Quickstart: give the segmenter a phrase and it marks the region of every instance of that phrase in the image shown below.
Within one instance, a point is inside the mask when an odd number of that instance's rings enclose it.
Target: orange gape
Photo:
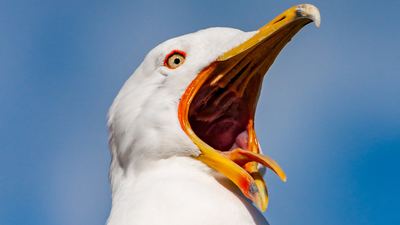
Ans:
[[[199,138],[192,129],[188,119],[189,109],[194,97],[201,87],[215,72],[221,70],[216,66],[224,63],[216,61],[212,63],[201,72],[190,84],[183,95],[179,104],[178,117],[182,128],[200,149],[202,153],[196,158],[225,175],[231,180],[240,188],[244,195],[257,204],[262,210],[266,209],[268,201],[267,187],[257,167],[259,163],[271,169],[275,172],[285,181],[286,177],[282,170],[277,163],[270,158],[260,154],[258,142],[255,133],[253,120],[254,116],[256,98],[257,94],[248,101],[249,110],[251,119],[249,119],[246,129],[248,133],[247,141],[248,145],[247,149],[238,148],[230,151],[221,151],[210,146]],[[230,169],[221,171],[221,167],[229,168]],[[217,83],[214,78],[214,86]]]

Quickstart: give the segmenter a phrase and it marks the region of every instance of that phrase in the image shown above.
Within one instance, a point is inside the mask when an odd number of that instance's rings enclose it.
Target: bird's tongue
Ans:
[[[232,146],[229,151],[231,151],[235,149],[240,148],[244,150],[247,150],[248,146],[248,132],[249,131],[245,130],[237,136],[235,141],[233,145]]]

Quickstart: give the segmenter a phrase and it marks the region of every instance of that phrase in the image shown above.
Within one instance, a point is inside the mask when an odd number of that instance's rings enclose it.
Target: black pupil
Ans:
[[[174,62],[175,64],[179,64],[180,63],[180,59],[178,57],[174,59]]]

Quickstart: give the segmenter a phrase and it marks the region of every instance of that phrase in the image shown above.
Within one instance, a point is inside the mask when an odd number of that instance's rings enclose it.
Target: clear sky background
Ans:
[[[0,10],[0,225],[27,224],[57,225],[77,224],[92,225],[105,223],[111,207],[108,168],[110,159],[106,121],[107,111],[118,91],[151,49],[165,40],[209,27],[232,27],[247,31],[256,30],[290,7],[303,3],[312,3],[320,9],[322,21],[320,29],[311,24],[306,27],[285,47],[266,76],[256,118],[256,129],[264,152],[279,163],[287,175],[287,183],[282,182],[273,172],[267,172],[266,180],[270,196],[269,206],[264,214],[271,224],[400,224],[400,21],[399,17],[400,1],[280,1],[264,0],[222,1],[206,0],[194,2],[184,1],[55,1],[1,0]]]

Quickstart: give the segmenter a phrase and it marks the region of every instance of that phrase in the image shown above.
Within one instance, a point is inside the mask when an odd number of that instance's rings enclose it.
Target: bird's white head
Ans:
[[[154,161],[175,156],[194,157],[229,178],[242,190],[243,194],[263,210],[267,207],[268,197],[265,183],[257,168],[259,163],[275,171],[283,180],[287,178],[276,162],[260,153],[260,149],[254,130],[254,115],[263,77],[281,50],[302,27],[313,21],[319,26],[320,20],[318,9],[310,5],[299,5],[288,10],[257,31],[247,32],[229,28],[211,28],[166,41],[150,51],[142,63],[126,82],[113,102],[108,115],[108,120],[112,158],[110,173],[112,185],[118,185],[112,182],[117,171],[130,171],[138,174]]]

